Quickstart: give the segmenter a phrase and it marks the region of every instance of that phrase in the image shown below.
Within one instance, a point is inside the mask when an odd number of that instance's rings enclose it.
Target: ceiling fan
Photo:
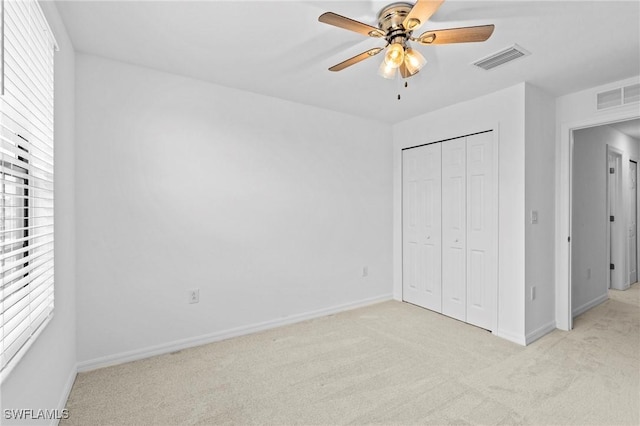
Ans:
[[[398,69],[402,78],[408,78],[416,74],[426,64],[426,60],[421,53],[410,47],[409,41],[424,45],[431,45],[472,42],[481,42],[487,40],[493,32],[495,25],[487,25],[426,31],[417,37],[413,37],[413,32],[425,23],[440,7],[444,0],[417,0],[415,4],[404,2],[391,3],[380,10],[377,17],[378,21],[378,28],[331,12],[326,12],[318,18],[320,22],[356,32],[369,37],[385,39],[387,43],[385,47],[375,47],[348,59],[329,68],[330,71],[340,71],[348,67],[378,54],[386,49],[386,53],[379,69],[379,74],[384,77],[390,79],[394,78]]]

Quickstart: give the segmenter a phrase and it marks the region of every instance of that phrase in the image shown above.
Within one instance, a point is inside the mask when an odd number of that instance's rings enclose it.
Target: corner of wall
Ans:
[[[555,99],[540,88],[527,83],[525,87],[525,239],[525,251],[526,255],[525,268],[525,331],[527,343],[536,339],[552,329],[550,323],[555,327],[555,284],[554,280],[555,250]]]

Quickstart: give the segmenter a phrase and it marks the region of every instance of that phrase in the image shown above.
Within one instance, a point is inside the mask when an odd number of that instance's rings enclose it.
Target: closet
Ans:
[[[496,159],[493,132],[489,131],[403,150],[402,166],[403,264],[403,300],[486,329],[494,329],[497,292],[497,192]]]

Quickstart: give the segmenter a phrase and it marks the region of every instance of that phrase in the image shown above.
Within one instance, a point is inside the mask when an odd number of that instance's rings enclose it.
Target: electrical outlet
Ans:
[[[188,291],[188,303],[191,304],[199,303],[199,289],[192,289]]]
[[[368,276],[369,272],[368,270],[368,266],[364,266],[362,269],[362,276],[363,278]]]
[[[531,301],[535,300],[536,296],[536,288],[537,287],[533,286],[531,288],[531,293],[530,295]]]

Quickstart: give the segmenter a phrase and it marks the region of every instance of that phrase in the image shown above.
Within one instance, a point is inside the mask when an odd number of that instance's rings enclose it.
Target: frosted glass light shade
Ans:
[[[396,72],[398,68],[387,64],[383,59],[379,68],[378,73],[381,76],[387,79],[393,79],[395,76]]]
[[[397,68],[403,63],[404,59],[404,47],[399,43],[392,43],[389,47],[385,55],[384,61],[387,65],[392,67]]]
[[[407,48],[404,57],[404,62],[407,69],[411,75],[417,73],[427,62],[423,55],[419,52],[411,48]]]

